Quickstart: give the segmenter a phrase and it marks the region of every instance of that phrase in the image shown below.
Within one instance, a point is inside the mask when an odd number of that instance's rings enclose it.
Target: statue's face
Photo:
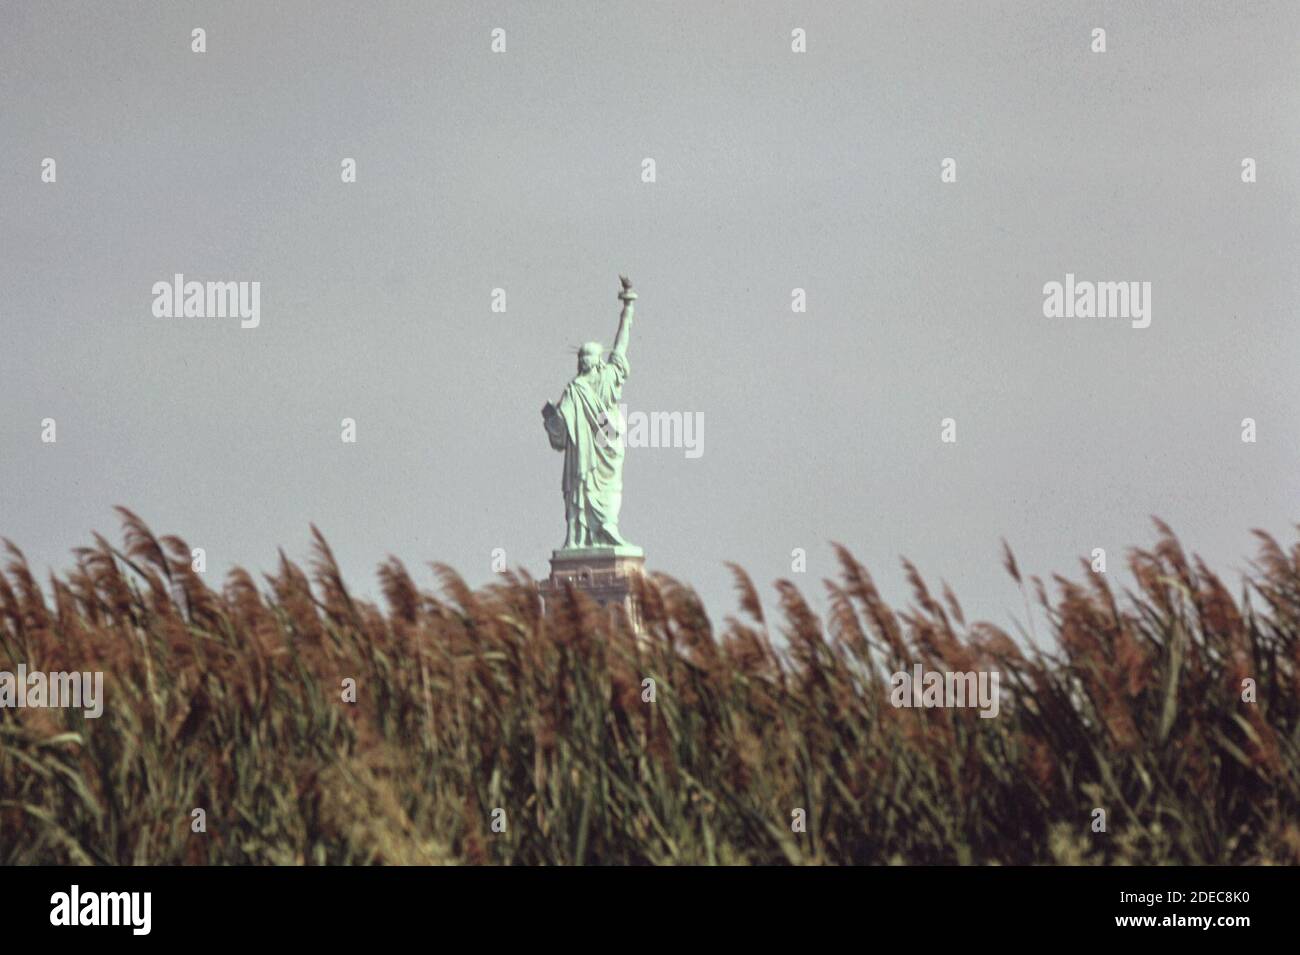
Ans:
[[[599,365],[602,351],[602,347],[599,343],[589,342],[581,347],[578,357],[578,367],[579,373],[585,373]]]

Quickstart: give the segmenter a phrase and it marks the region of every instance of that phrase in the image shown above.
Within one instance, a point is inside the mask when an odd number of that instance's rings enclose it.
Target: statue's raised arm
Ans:
[[[622,289],[618,297],[624,303],[620,316],[619,326],[614,340],[613,353],[621,358],[626,356],[634,310],[634,304],[637,294],[633,291],[631,282],[626,276],[620,275]]]

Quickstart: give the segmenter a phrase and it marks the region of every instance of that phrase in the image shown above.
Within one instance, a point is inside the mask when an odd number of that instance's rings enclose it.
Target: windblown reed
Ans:
[[[324,539],[313,527],[314,557],[306,571],[284,557],[263,586],[236,569],[218,593],[190,568],[190,549],[176,537],[158,538],[128,510],[122,548],[102,539],[76,553],[76,568],[42,588],[13,544],[0,583],[0,669],[104,671],[107,702],[98,721],[76,710],[0,709],[0,862],[22,863],[162,864],[687,863],[1298,863],[1300,855],[1300,542],[1287,553],[1267,535],[1238,599],[1161,524],[1154,549],[1131,554],[1136,591],[1122,594],[1085,568],[1084,581],[1024,579],[1008,550],[1007,570],[1035,595],[1052,632],[1040,650],[987,623],[967,623],[951,591],[936,597],[909,565],[913,604],[901,612],[885,604],[867,571],[842,547],[824,623],[790,582],[777,583],[779,621],[765,619],[755,585],[736,567],[741,613],[716,633],[691,589],[660,576],[641,587],[645,631],[639,640],[572,594],[543,619],[532,579],[515,573],[476,593],[448,567],[434,567],[438,589],[424,590],[395,558],[378,571],[386,609],[351,596]],[[984,720],[972,709],[897,709],[889,704],[889,675],[917,663],[934,670],[998,670],[1004,691],[998,717]],[[1090,831],[1093,809],[1107,810],[1107,833]],[[806,810],[807,833],[791,832],[791,812]],[[206,833],[191,832],[193,809],[206,810]],[[1242,702],[1244,679],[1255,681],[1256,703]],[[356,680],[357,702],[341,698],[346,678]],[[491,829],[495,808],[505,809],[506,832]],[[656,701],[643,701],[645,679],[655,680]]]

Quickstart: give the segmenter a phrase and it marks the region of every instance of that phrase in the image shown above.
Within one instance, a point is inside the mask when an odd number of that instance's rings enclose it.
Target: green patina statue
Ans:
[[[627,352],[636,295],[627,277],[620,276],[622,287],[618,297],[623,303],[618,329],[608,360],[602,360],[603,346],[598,342],[585,343],[578,352],[578,374],[566,387],[557,405],[547,402],[541,412],[552,449],[564,452],[562,487],[565,504],[567,531],[563,549],[616,547],[628,551],[637,550],[624,539],[617,527],[622,495],[622,473],[624,452],[623,425],[619,407],[622,384],[629,372]]]

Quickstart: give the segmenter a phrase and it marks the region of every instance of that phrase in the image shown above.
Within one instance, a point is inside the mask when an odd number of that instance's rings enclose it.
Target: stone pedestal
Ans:
[[[608,608],[612,622],[621,608],[636,633],[641,631],[641,617],[632,589],[632,578],[644,574],[644,553],[640,547],[625,545],[562,549],[552,552],[550,577],[539,584],[544,610],[548,612],[550,602],[561,595],[566,585],[570,583],[603,607]]]

